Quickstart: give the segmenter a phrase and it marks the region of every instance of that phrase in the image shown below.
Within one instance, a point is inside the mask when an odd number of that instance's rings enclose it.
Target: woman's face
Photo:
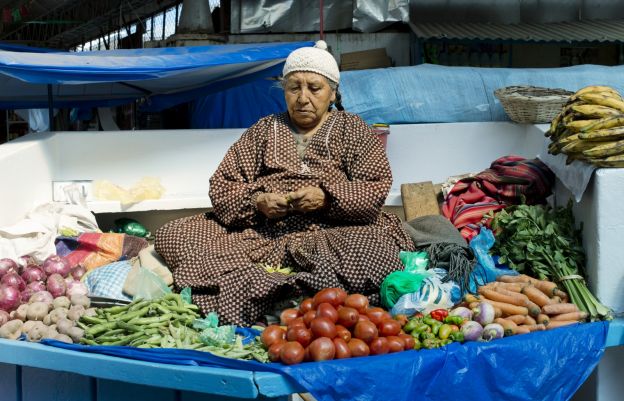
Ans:
[[[294,72],[286,76],[284,85],[285,97],[288,112],[292,122],[299,128],[308,129],[313,129],[324,120],[324,116],[328,111],[330,103],[335,102],[335,92],[330,86],[327,79],[323,76],[312,72]]]

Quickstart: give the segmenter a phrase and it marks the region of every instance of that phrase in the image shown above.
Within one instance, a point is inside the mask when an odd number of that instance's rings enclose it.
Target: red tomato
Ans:
[[[395,316],[394,315],[394,320],[398,321],[402,328],[408,321],[408,317],[404,314],[399,314]]]
[[[313,319],[310,326],[312,333],[315,338],[322,337],[326,337],[332,340],[336,335],[336,326],[332,321],[327,318],[323,317],[318,317]]]
[[[382,336],[394,336],[398,335],[401,330],[401,326],[399,322],[395,320],[384,320],[378,325],[379,329],[379,334]]]
[[[348,346],[348,343],[344,340],[341,338],[337,337],[333,339],[335,350],[335,359],[341,359],[350,358],[351,356],[351,352]]]
[[[306,326],[309,327],[312,320],[317,317],[317,312],[314,310],[310,310],[303,315],[303,320]]]
[[[305,354],[305,349],[299,342],[293,341],[284,344],[280,352],[280,359],[284,364],[291,365],[300,363],[303,361]]]
[[[299,312],[297,309],[289,308],[284,310],[283,310],[280,315],[280,321],[281,325],[289,325],[290,322],[299,316]]]
[[[390,337],[385,337],[387,338],[390,350],[390,353],[399,352],[404,350],[405,348],[405,341],[401,338],[397,336],[388,336]]]
[[[285,340],[286,336],[286,332],[278,325],[271,325],[264,329],[261,335],[261,339],[264,345],[268,348],[274,343],[278,340]]]
[[[315,309],[322,303],[328,303],[337,308],[340,304],[338,296],[337,288],[327,288],[318,292],[313,298],[313,309]]]
[[[349,342],[352,337],[351,333],[348,329],[341,325],[336,325],[336,337],[338,338],[342,338],[345,342]]]
[[[308,346],[312,340],[312,332],[308,329],[299,326],[295,326],[288,329],[287,333],[287,337],[286,337],[288,341],[296,341],[300,343],[304,347]]]
[[[333,341],[330,339],[325,337],[321,337],[314,340],[308,347],[310,356],[313,361],[319,361],[330,360],[334,359],[335,353],[335,347]]]
[[[326,317],[335,323],[338,321],[338,313],[334,307],[331,304],[327,303],[323,303],[319,304],[316,310],[318,318],[319,317]]]
[[[354,357],[367,356],[370,354],[370,350],[367,344],[361,340],[356,338],[354,338],[348,343],[348,347],[351,353],[351,356]]]
[[[387,312],[385,311],[381,308],[377,307],[372,307],[374,308],[369,308],[366,312],[366,314],[370,320],[372,322],[376,325],[379,325],[384,319]]]
[[[355,326],[353,332],[353,336],[357,338],[362,340],[367,343],[370,343],[373,339],[378,337],[378,330],[376,326],[371,322],[364,321],[362,322],[358,322]]]
[[[387,354],[389,351],[389,345],[388,340],[384,337],[379,337],[372,340],[369,346],[371,355],[380,355]]]
[[[301,315],[303,315],[307,312],[311,310],[312,310],[313,301],[312,298],[305,298],[307,299],[303,300],[299,306],[299,310]]]
[[[286,326],[289,328],[298,326],[306,328],[306,325],[303,319],[303,317],[298,317],[290,321],[290,323]]]
[[[280,361],[280,353],[282,349],[282,347],[286,344],[286,340],[278,340],[271,345],[268,350],[268,355],[271,362],[275,362]]]
[[[349,307],[343,307],[338,310],[338,323],[345,327],[349,328],[355,325],[358,321],[360,316],[357,310],[353,308]]]
[[[363,295],[359,294],[352,294],[347,296],[344,302],[344,306],[350,307],[356,309],[360,314],[364,314],[369,306],[369,302],[367,297]]]
[[[404,340],[405,344],[405,350],[409,350],[414,349],[415,343],[414,337],[410,336],[412,335],[405,334],[401,334],[397,337],[399,337]]]

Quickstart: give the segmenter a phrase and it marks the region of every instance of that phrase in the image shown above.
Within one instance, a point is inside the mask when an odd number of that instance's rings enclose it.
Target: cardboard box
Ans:
[[[388,56],[385,48],[377,48],[375,49],[346,53],[342,53],[341,58],[341,70],[345,71],[348,70],[358,70],[390,67],[392,64],[391,60]]]

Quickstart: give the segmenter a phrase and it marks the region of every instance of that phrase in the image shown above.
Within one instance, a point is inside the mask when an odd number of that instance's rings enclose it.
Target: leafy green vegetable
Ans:
[[[572,210],[572,202],[565,207],[552,208],[540,205],[518,205],[504,209],[493,216],[492,228],[496,235],[496,242],[490,253],[500,256],[499,262],[507,264],[513,269],[541,279],[547,279],[564,285],[572,301],[582,310],[587,312],[593,320],[610,318],[610,310],[598,302],[588,289],[583,279],[585,255],[581,243],[581,229],[576,230]]]

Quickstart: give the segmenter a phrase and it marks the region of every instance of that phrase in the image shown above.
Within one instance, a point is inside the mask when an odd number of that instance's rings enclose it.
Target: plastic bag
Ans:
[[[236,339],[236,326],[230,325],[218,326],[218,316],[215,312],[211,312],[203,319],[196,319],[193,323],[193,328],[197,330],[202,330],[199,334],[199,338],[201,342],[207,345],[216,346],[230,345],[235,343]]]
[[[165,192],[165,188],[160,183],[160,179],[153,177],[142,177],[133,187],[128,190],[121,187],[106,180],[97,180],[93,182],[94,196],[99,200],[113,200],[120,201],[122,205],[129,204],[151,199],[160,199]]]
[[[399,314],[412,315],[418,312],[425,314],[433,310],[440,308],[449,308],[456,304],[461,298],[461,291],[458,285],[454,281],[442,282],[448,273],[443,269],[431,269],[427,271],[434,275],[424,278],[420,290],[418,291],[402,295],[391,309],[391,313],[394,317]]]
[[[148,269],[141,266],[138,269],[137,275],[135,279],[135,291],[133,299],[142,299],[147,300],[158,299],[171,292],[171,290],[160,277]]]
[[[431,276],[431,272],[427,271],[428,257],[427,252],[414,252],[401,251],[399,256],[406,269],[402,271],[396,271],[391,273],[385,278],[380,287],[380,294],[382,303],[385,307],[390,308],[394,306],[397,301],[402,295],[418,291],[424,278]]]
[[[119,218],[114,221],[115,227],[113,231],[117,233],[123,233],[139,237],[149,237],[151,234],[143,225],[136,220],[129,218]]]
[[[514,270],[507,268],[503,268],[497,267],[494,258],[488,253],[495,242],[495,238],[491,230],[486,227],[481,227],[479,234],[472,239],[469,245],[473,252],[477,260],[475,267],[471,273],[469,283],[469,291],[472,293],[477,293],[478,287],[493,281],[500,275],[518,275],[519,273]]]

